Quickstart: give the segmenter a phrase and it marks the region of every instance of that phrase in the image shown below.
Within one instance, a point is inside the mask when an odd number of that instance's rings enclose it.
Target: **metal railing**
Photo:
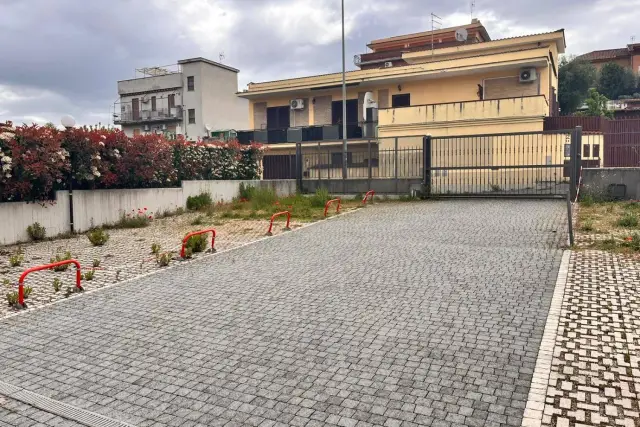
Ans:
[[[137,122],[155,122],[181,120],[183,119],[182,109],[178,106],[173,108],[161,108],[154,110],[126,111],[114,114],[114,123],[118,124],[130,122],[134,123]]]
[[[291,143],[325,141],[335,141],[343,139],[344,125],[334,124],[336,125],[320,125],[280,128],[265,129],[243,130],[237,132],[237,136],[239,143],[247,145],[253,142],[266,144]],[[373,133],[378,122],[360,122],[356,123],[348,123],[346,127],[347,139],[361,139],[366,135]]]

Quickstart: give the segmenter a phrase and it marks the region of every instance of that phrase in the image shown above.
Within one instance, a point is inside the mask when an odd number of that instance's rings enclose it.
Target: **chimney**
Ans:
[[[473,18],[471,22],[473,24],[478,24],[479,22],[480,21],[476,18]]]

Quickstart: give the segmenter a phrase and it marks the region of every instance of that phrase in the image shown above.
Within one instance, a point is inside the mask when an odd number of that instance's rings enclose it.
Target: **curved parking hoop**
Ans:
[[[24,281],[28,274],[38,271],[52,269],[59,266],[69,264],[74,264],[76,267],[76,288],[80,291],[84,290],[81,285],[81,266],[79,262],[74,259],[70,259],[44,265],[29,268],[22,273],[19,279],[18,299],[18,303],[20,307],[25,307],[24,300]]]
[[[333,199],[326,202],[325,207],[324,213],[324,217],[327,217],[328,210],[331,204],[335,202],[337,202],[336,214],[340,212],[341,204],[341,199],[339,198],[335,198],[337,199]]]
[[[288,211],[282,211],[284,212],[279,212],[272,215],[270,222],[270,225],[267,234],[269,236],[273,235],[272,234],[272,229],[274,220],[276,217],[285,215],[287,216],[287,220],[286,225],[284,229],[286,231],[290,230],[289,224],[290,226],[291,213]]]
[[[185,258],[185,251],[186,245],[189,239],[194,236],[204,234],[211,232],[212,234],[211,247],[211,251],[215,253],[215,241],[216,233],[215,229],[211,228],[212,229],[206,229],[189,233],[185,236],[183,240],[180,254],[181,258]]]
[[[371,190],[365,194],[365,195],[362,202],[365,204],[367,203],[367,199],[369,199],[371,201],[373,201],[373,198],[375,194],[375,191]]]

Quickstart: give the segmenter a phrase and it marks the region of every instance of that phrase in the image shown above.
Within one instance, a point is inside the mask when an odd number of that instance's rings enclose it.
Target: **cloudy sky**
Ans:
[[[113,103],[117,99],[116,80],[134,78],[134,68],[175,63],[178,59],[199,56],[217,60],[224,52],[224,63],[240,69],[240,90],[248,83],[340,70],[340,0],[0,0],[0,121],[58,123],[62,114],[72,114],[80,124],[108,123]],[[636,23],[640,0],[476,0],[474,16],[482,21],[493,39],[565,28],[569,54],[577,54],[593,50],[626,46],[635,32],[640,42],[640,29]],[[430,29],[430,12],[442,17],[442,27],[470,23],[470,0],[346,0],[347,60],[349,64],[354,54],[366,52],[365,44],[372,39]]]

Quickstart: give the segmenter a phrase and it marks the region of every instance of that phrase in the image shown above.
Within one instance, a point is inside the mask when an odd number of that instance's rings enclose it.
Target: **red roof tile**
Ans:
[[[594,51],[579,56],[576,58],[588,61],[608,60],[627,57],[629,56],[629,52],[627,48],[620,48],[616,49],[610,49]]]

